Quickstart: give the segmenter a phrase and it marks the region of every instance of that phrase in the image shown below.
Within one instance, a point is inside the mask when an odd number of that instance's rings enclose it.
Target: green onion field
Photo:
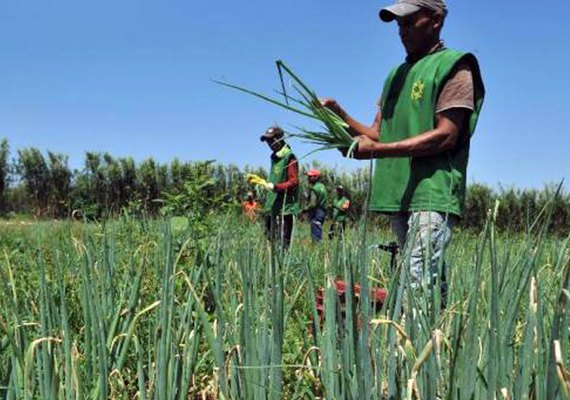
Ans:
[[[0,399],[466,399],[570,399],[570,256],[567,238],[547,235],[544,229],[549,214],[546,208],[525,233],[496,232],[493,209],[481,232],[456,231],[446,258],[451,266],[447,306],[442,308],[437,290],[404,290],[407,277],[405,248],[401,253],[395,270],[390,269],[390,255],[373,246],[393,240],[388,231],[374,228],[362,220],[351,226],[343,239],[311,244],[306,221],[297,221],[291,250],[285,253],[265,240],[260,223],[249,223],[235,214],[216,215],[214,227],[207,232],[169,218],[147,219],[126,214],[105,223],[83,222],[1,222],[0,235]],[[349,287],[341,304],[333,289],[334,278],[362,285],[358,302]],[[368,289],[372,287],[387,288],[389,294],[380,311],[371,306]],[[324,311],[318,315],[315,296],[322,287]]]

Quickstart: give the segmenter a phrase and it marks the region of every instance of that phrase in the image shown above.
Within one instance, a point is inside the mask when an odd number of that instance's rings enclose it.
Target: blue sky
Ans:
[[[123,0],[90,2],[74,0],[23,0],[3,2],[0,8],[0,137],[7,137],[14,153],[18,148],[31,147],[68,154],[72,167],[81,167],[85,151],[106,151],[118,157],[132,156],[139,161],[152,156],[156,161],[216,159],[223,163],[267,165],[268,149],[257,140],[260,133],[274,121],[286,127],[303,122],[293,115],[249,96],[215,85],[211,79],[221,79],[269,94],[280,87],[273,61],[283,59],[321,96],[334,97],[357,119],[371,123],[384,77],[405,56],[394,24],[380,23],[377,10],[390,2],[343,0],[234,1],[226,0]],[[450,13],[442,34],[447,46],[473,52],[479,58],[488,94],[473,142],[468,180],[496,185],[540,188],[546,183],[570,179],[570,131],[568,121],[570,81],[569,24],[564,20],[570,11],[570,2],[545,0],[532,7],[510,0],[449,0]],[[343,170],[368,164],[343,158],[333,151],[309,157]],[[299,156],[310,152],[310,146],[292,142]]]

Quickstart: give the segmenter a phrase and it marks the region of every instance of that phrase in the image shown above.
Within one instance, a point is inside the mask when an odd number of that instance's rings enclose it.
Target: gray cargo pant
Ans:
[[[457,217],[439,212],[427,211],[411,212],[394,213],[389,216],[392,230],[396,235],[403,255],[410,254],[409,271],[411,288],[430,287],[436,282],[441,261],[441,290],[444,298],[447,292],[446,273],[447,267],[444,261],[439,259],[443,257],[452,235],[452,230],[457,221]]]

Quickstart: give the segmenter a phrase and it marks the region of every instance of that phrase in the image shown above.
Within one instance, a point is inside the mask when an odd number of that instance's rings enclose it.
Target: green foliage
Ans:
[[[465,213],[463,221],[463,224],[468,227],[480,230],[484,227],[485,219],[483,218],[493,206],[495,201],[495,196],[490,187],[477,183],[470,185],[468,191],[467,189],[465,204]]]
[[[495,202],[500,202],[497,217],[495,222],[498,229],[505,231],[525,232],[529,230],[533,221],[533,217],[542,209],[547,206],[551,207],[552,216],[548,228],[549,232],[564,237],[570,230],[570,195],[559,189],[559,185],[548,185],[542,190],[531,189],[501,188],[496,191],[482,184],[474,183],[468,187],[466,198],[464,218],[461,222],[462,226],[479,231],[484,227],[485,217],[493,207]]]
[[[186,176],[181,188],[174,193],[165,193],[164,204],[161,209],[162,214],[187,215],[192,219],[197,219],[202,214],[211,214],[217,211],[219,207],[223,204],[223,197],[216,189],[217,182],[210,176],[210,168],[214,161],[206,161],[208,162],[195,163]]]
[[[148,211],[151,215],[156,213],[158,209],[158,205],[156,201],[160,196],[160,189],[158,181],[157,166],[156,162],[151,157],[142,162],[137,171],[137,183],[138,181],[137,189],[138,191],[137,196],[142,202],[144,209]]]
[[[68,156],[61,154],[57,154],[52,152],[48,152],[49,167],[49,181],[50,185],[49,192],[49,197],[48,201],[51,209],[51,214],[57,218],[63,218],[70,214],[71,186],[72,173],[68,166]]]
[[[8,186],[10,166],[8,161],[9,155],[9,145],[7,139],[3,138],[0,142],[0,215],[4,214],[7,210],[6,209],[6,190]]]
[[[196,251],[200,256],[204,254],[208,246],[207,239],[214,235],[217,225],[218,215],[223,215],[229,212],[231,203],[226,195],[217,188],[221,181],[213,179],[211,173],[213,161],[193,163],[186,171],[182,188],[177,188],[177,192],[171,193],[165,192],[162,200],[161,214],[168,216],[184,217],[185,223],[178,219],[171,220],[173,229],[180,233],[183,225],[190,231],[194,238],[190,248]]]
[[[16,170],[22,178],[25,184],[27,190],[31,197],[35,216],[43,216],[47,211],[48,204],[50,183],[48,166],[41,152],[35,148],[26,148],[18,151],[19,158],[16,166]]]
[[[0,145],[0,207],[2,196],[2,172],[16,184],[4,187],[4,212],[33,213],[37,216],[63,218],[77,208],[87,220],[102,220],[125,213],[139,216],[154,217],[160,214],[183,215],[198,222],[200,216],[204,215],[207,220],[211,214],[229,211],[237,211],[247,192],[253,189],[244,178],[249,172],[267,178],[267,171],[261,167],[226,165],[213,162],[183,162],[176,158],[169,164],[161,164],[150,158],[137,164],[131,157],[115,158],[108,153],[86,152],[83,169],[70,172],[67,156],[51,152],[47,152],[47,161],[40,151],[32,148],[18,151],[18,158],[13,165],[7,164],[8,144],[5,139]],[[498,229],[520,232],[528,232],[533,216],[549,202],[553,203],[552,217],[549,227],[550,232],[563,236],[570,230],[570,195],[562,190],[557,193],[558,185],[547,185],[543,189],[493,188],[476,182],[467,187],[464,217],[460,222],[462,227],[479,231],[484,227],[487,214],[497,199],[501,203],[496,223]],[[311,167],[319,169],[331,200],[335,197],[335,187],[340,184],[348,191],[351,202],[349,218],[352,224],[363,215],[366,208],[370,177],[369,167],[346,171],[340,171],[317,162],[301,167],[301,192],[308,192],[308,184],[302,173]],[[371,214],[374,224],[385,226],[385,219]],[[264,201],[264,193],[259,191],[257,200]]]

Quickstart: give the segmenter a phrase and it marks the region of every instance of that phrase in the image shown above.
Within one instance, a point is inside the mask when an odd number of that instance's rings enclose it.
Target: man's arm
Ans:
[[[317,200],[316,195],[312,187],[311,188],[308,196],[309,200],[307,206],[303,208],[302,212],[306,213],[310,212],[316,208],[317,204]]]
[[[359,142],[357,157],[362,159],[388,157],[403,157],[407,156],[418,157],[435,155],[452,149],[460,142],[469,138],[461,137],[469,135],[467,127],[471,113],[475,106],[474,101],[474,88],[472,68],[469,63],[463,62],[458,64],[443,87],[436,104],[436,127],[432,130],[411,138],[397,142],[381,144],[381,143],[372,144],[364,137],[356,138]]]
[[[359,141],[358,149],[355,153],[355,158],[360,159],[365,159],[389,157],[422,157],[436,155],[452,149],[455,147],[460,139],[460,133],[464,131],[464,125],[468,123],[468,118],[471,112],[470,110],[462,108],[452,108],[436,114],[436,127],[432,130],[423,133],[417,136],[391,143],[380,143],[372,140],[367,136],[361,135],[355,139]]]
[[[287,179],[283,182],[275,183],[274,187],[274,191],[279,192],[284,192],[290,189],[297,187],[299,183],[298,174],[298,163],[296,159],[292,157],[287,167]]]

